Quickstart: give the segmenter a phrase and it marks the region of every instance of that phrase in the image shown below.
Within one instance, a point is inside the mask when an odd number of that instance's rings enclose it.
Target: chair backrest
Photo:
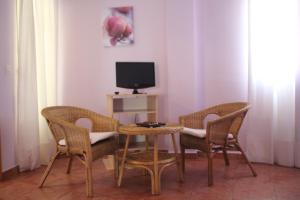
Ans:
[[[53,106],[51,107],[47,107],[42,110],[42,115],[46,118],[48,125],[57,144],[59,147],[59,140],[65,139],[66,143],[67,151],[80,153],[83,151],[90,151],[90,147],[89,130],[85,128],[76,125],[76,122],[80,119],[85,118],[91,120],[92,124],[92,130],[90,131],[96,132],[115,131],[117,128],[118,122],[111,118],[107,117],[86,109],[76,107],[68,106]]]
[[[228,136],[228,135],[232,130],[237,131],[236,134],[237,134],[249,109],[251,107],[248,105],[245,107],[225,115],[215,120],[211,121],[208,122],[207,127],[207,135],[206,139],[208,143],[212,143],[222,145],[226,144]]]
[[[42,111],[42,115],[46,118],[49,116],[55,117],[60,119],[74,124],[80,119],[85,118],[91,121],[92,123],[92,130],[90,131],[97,132],[102,132],[115,130],[115,129],[118,124],[118,122],[109,117],[100,114],[87,109],[77,107],[69,106],[51,106],[53,107],[48,107],[43,109]]]
[[[58,148],[62,151],[81,154],[84,152],[90,152],[90,143],[89,139],[88,130],[84,128],[74,125],[79,116],[75,114],[73,116],[73,110],[81,109],[79,108],[70,107],[64,106],[54,106],[52,107],[47,107],[42,110],[42,114],[45,118],[47,122],[53,136],[56,142]],[[65,145],[59,145],[59,141],[65,138]]]
[[[198,129],[204,129],[205,127],[205,119],[210,115],[216,115],[219,117],[221,117],[228,114],[249,106],[249,103],[245,102],[231,102],[233,103],[228,103],[220,104],[207,108],[203,110],[186,115],[179,118],[181,124],[185,126],[186,127]],[[231,133],[235,136],[237,136],[240,126],[241,125],[240,120],[237,119],[232,125],[230,132]]]
[[[59,114],[60,109],[55,109],[55,107],[45,107],[41,112],[41,113],[44,117],[45,118],[53,136],[57,144],[60,140],[65,138],[65,136],[63,128],[62,128],[57,121],[62,120],[64,120],[64,118],[61,118]]]

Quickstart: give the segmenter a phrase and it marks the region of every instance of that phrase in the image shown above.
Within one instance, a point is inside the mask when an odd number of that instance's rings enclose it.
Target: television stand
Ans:
[[[135,123],[145,121],[156,122],[157,120],[158,102],[158,95],[156,94],[119,94],[117,95],[107,95],[107,97],[108,113],[110,117],[118,119],[122,116],[135,115],[140,115],[140,120],[142,121],[135,121],[130,123]],[[136,143],[140,141],[141,141],[141,143],[143,138],[132,138]],[[121,143],[125,143],[125,140],[123,140],[122,141],[123,137],[120,142]],[[127,122],[128,124],[128,120],[124,120],[126,124]]]
[[[117,95],[107,95],[109,116],[114,117],[114,115],[119,114],[142,114],[142,113],[147,115],[147,117],[146,121],[153,121],[151,122],[157,121],[157,99],[158,95],[156,94],[119,94]]]

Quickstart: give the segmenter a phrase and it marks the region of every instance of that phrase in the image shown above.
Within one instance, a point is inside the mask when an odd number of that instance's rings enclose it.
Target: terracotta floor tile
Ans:
[[[161,191],[161,195],[151,195],[151,183],[149,177],[142,175],[141,171],[133,169],[126,170],[121,187],[117,187],[112,171],[107,171],[104,166],[101,160],[95,161],[93,165],[94,189],[94,198],[87,198],[85,194],[85,173],[84,168],[79,162],[75,162],[70,175],[65,173],[67,164],[65,159],[59,159],[54,165],[53,171],[52,171],[41,190],[37,186],[45,168],[45,166],[31,172],[24,172],[12,179],[0,182],[0,200],[36,200],[53,200],[89,199],[102,200],[163,200],[167,199],[178,200],[199,200],[203,199],[208,200],[251,200],[269,199],[272,200],[289,200],[300,199],[300,169],[281,167],[272,165],[258,164],[253,165],[258,174],[258,177],[253,177],[250,170],[243,160],[236,158],[230,159],[230,166],[225,166],[224,161],[220,155],[213,160],[214,184],[211,188],[207,186],[207,162],[205,158],[187,159],[186,166],[185,179],[183,183],[177,182],[176,171],[176,167],[172,166],[165,169],[162,175]]]

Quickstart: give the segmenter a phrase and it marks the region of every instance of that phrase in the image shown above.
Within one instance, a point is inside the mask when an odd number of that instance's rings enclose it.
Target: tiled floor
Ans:
[[[186,167],[185,179],[184,183],[178,183],[176,177],[176,170],[174,166],[166,169],[162,176],[162,191],[160,195],[151,196],[150,180],[148,176],[143,176],[140,170],[126,170],[121,188],[116,186],[112,171],[107,171],[104,167],[101,159],[93,163],[94,171],[94,199],[112,200],[147,199],[156,199],[160,200],[164,199],[177,200],[179,199],[198,200],[204,199],[209,200],[225,200],[229,199],[244,200],[244,199],[255,200],[261,199],[266,200],[300,200],[300,169],[290,168],[260,164],[253,164],[259,176],[254,178],[247,166],[242,160],[236,159],[231,159],[231,163],[229,167],[225,167],[223,160],[220,158],[214,159],[214,186],[210,187],[207,186],[207,171],[205,158],[200,158],[187,160]],[[65,172],[67,163],[65,159],[60,159],[55,164],[53,170],[46,181],[44,188],[40,189],[36,187],[45,168],[43,167],[31,172],[22,173],[14,178],[0,183],[0,199],[7,200],[13,199],[24,200],[34,199],[41,200],[45,199],[68,200],[88,199],[85,195],[85,176],[83,166],[77,161],[74,162],[73,168],[69,176]]]

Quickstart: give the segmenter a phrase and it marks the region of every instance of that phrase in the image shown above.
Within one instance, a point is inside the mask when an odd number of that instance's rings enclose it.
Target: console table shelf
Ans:
[[[107,95],[108,103],[108,108],[109,114],[112,118],[113,117],[118,114],[147,114],[147,121],[157,121],[157,96],[159,95],[153,94],[120,94],[118,95]]]
[[[145,121],[157,121],[157,104],[158,106],[157,99],[158,95],[156,94],[119,94],[117,95],[107,95],[108,109],[109,115],[114,118],[121,115],[131,114],[144,115],[143,117],[146,117]],[[138,136],[137,136],[132,138],[132,140],[136,143],[145,141],[145,139]],[[124,143],[124,137],[120,135],[119,140],[120,138],[119,143]],[[133,122],[137,124],[138,121]],[[151,141],[147,141],[150,142],[151,144]],[[135,146],[137,145],[132,145]]]

